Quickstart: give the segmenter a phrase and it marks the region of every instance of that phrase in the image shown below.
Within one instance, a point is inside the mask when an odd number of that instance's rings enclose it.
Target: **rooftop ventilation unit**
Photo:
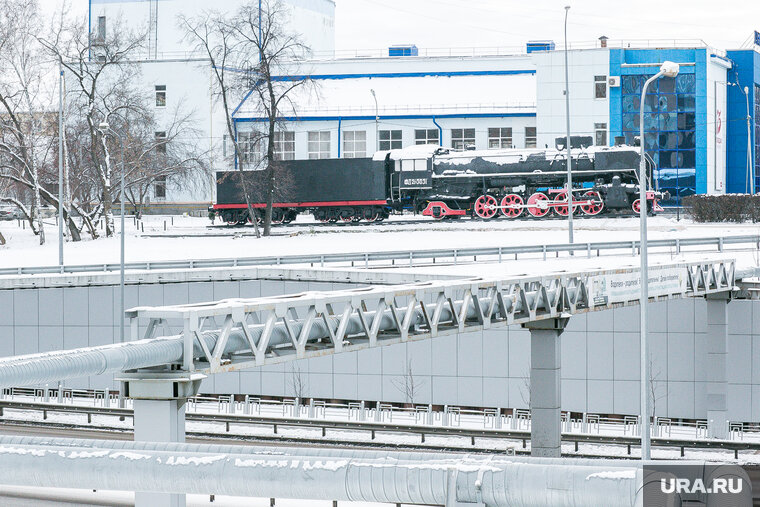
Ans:
[[[555,49],[555,45],[554,41],[550,40],[536,40],[534,41],[528,41],[526,47],[527,53],[530,53],[540,51],[551,51]]]
[[[390,57],[418,56],[418,49],[416,45],[412,44],[401,44],[399,45],[394,45],[389,47],[388,54],[389,58]]]

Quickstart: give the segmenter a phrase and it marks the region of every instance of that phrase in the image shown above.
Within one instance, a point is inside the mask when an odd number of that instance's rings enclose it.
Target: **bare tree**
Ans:
[[[407,361],[406,368],[403,375],[392,379],[393,385],[404,395],[405,403],[413,405],[420,392],[420,391],[424,384],[424,380],[415,377],[414,374],[411,359]]]
[[[72,195],[72,206],[82,216],[93,237],[97,234],[92,224],[102,217],[106,218],[106,235],[114,235],[113,207],[114,201],[114,179],[117,174],[112,155],[119,141],[98,127],[103,122],[108,122],[123,138],[127,133],[123,129],[130,114],[136,119],[142,115],[145,96],[138,91],[135,84],[140,72],[130,58],[142,48],[145,36],[128,31],[118,20],[111,23],[109,34],[94,34],[91,39],[85,20],[69,23],[63,13],[49,36],[40,40],[66,73],[69,92],[67,123],[67,133],[76,137],[81,165],[76,166],[78,171],[86,171],[79,178],[96,186],[97,206],[88,210],[81,206],[76,206]]]
[[[306,376],[299,365],[294,363],[293,369],[289,381],[290,392],[299,400],[303,400],[307,393],[308,385],[306,378]]]
[[[181,19],[188,34],[210,58],[224,110],[229,138],[232,142],[237,160],[241,162],[244,158],[233,116],[230,99],[233,95],[251,97],[250,103],[266,120],[266,131],[254,130],[246,134],[247,142],[256,146],[265,145],[260,164],[264,171],[266,204],[263,235],[270,235],[274,202],[278,180],[276,134],[283,111],[296,116],[295,92],[312,81],[300,72],[300,65],[311,50],[298,37],[287,30],[288,12],[279,0],[263,0],[259,2],[250,1],[229,16],[210,14],[195,20]],[[239,163],[240,177],[250,216],[255,216],[250,201],[250,188],[243,175],[243,164]],[[251,58],[258,58],[252,63]]]
[[[661,381],[659,380],[661,375],[661,370],[654,367],[654,364],[651,353],[649,359],[649,377],[648,381],[650,398],[652,411],[651,412],[651,416],[653,420],[656,416],[656,407],[657,401],[665,397],[667,393],[661,393]]]
[[[183,185],[190,185],[196,179],[192,178],[203,171],[208,153],[199,148],[200,143],[195,142],[201,134],[194,127],[193,115],[183,113],[181,105],[176,108],[170,121],[159,126],[147,105],[142,116],[135,121],[129,120],[125,126],[126,136],[123,153],[125,169],[125,197],[132,205],[137,216],[141,216],[150,194],[151,189],[160,181],[164,186],[174,181],[181,181]]]
[[[238,77],[233,69],[240,57],[239,46],[235,33],[230,29],[229,24],[225,17],[218,13],[207,13],[202,17],[190,19],[183,16],[179,18],[180,25],[185,29],[188,39],[196,44],[196,49],[207,55],[213,74],[216,86],[214,95],[221,105],[225,119],[227,137],[232,145],[235,159],[240,162],[237,167],[241,185],[248,211],[248,215],[254,227],[256,238],[261,237],[257,221],[257,214],[252,207],[249,189],[244,173],[243,160],[243,154],[232,115],[234,97],[239,96]]]
[[[45,106],[49,106],[50,92],[43,87],[43,75],[48,67],[42,47],[35,38],[41,27],[37,0],[7,0],[0,16],[0,177],[31,190],[31,201],[28,207],[18,196],[2,195],[0,200],[15,204],[26,216],[34,233],[39,236],[40,245],[45,243],[45,234],[41,211],[41,175],[43,166],[48,163],[53,137],[48,120],[50,116],[45,110]]]
[[[260,60],[252,67],[247,68],[250,78],[255,78],[252,89],[257,99],[255,106],[267,118],[266,153],[264,157],[266,188],[266,210],[264,220],[264,236],[269,236],[271,228],[274,195],[276,191],[277,176],[275,143],[276,127],[284,109],[296,115],[296,107],[293,99],[296,90],[312,82],[308,77],[298,75],[299,65],[311,51],[297,36],[287,31],[286,26],[288,15],[280,0],[263,0],[259,5],[245,4],[238,13],[232,28],[239,36],[244,53],[257,54]]]

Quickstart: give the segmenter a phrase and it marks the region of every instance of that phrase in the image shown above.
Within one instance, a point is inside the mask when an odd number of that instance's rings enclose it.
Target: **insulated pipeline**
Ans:
[[[166,337],[94,347],[51,352],[0,359],[0,387],[39,385],[63,380],[163,365],[181,363],[183,354],[183,336],[176,335]],[[247,352],[250,348],[243,331],[236,327],[230,333],[225,348],[225,354]],[[285,325],[279,321],[274,327],[269,341],[270,345],[289,344],[291,340]],[[314,319],[307,342],[330,337],[330,333],[323,319]],[[364,330],[359,317],[354,315],[349,318],[345,335],[362,334]],[[208,349],[213,351],[221,331],[216,330],[200,333]],[[381,317],[380,330],[388,330],[396,327],[391,311],[387,308]],[[264,324],[248,325],[249,331],[257,343],[265,328]],[[443,305],[439,322],[444,323],[453,321],[453,316],[448,305]],[[424,323],[424,313],[417,307],[410,326],[416,326]],[[297,336],[303,327],[303,321],[293,321],[290,326]],[[194,358],[203,357],[202,347],[196,342],[194,346]],[[467,319],[476,317],[476,310],[473,304],[468,304]],[[505,303],[508,307],[514,304],[520,312],[521,303],[519,299],[514,302],[505,298]],[[327,316],[334,330],[338,326],[339,318],[334,316]],[[526,299],[530,305],[535,297],[535,293],[526,293]],[[480,304],[485,308],[490,302],[490,298],[480,298]],[[365,316],[370,321],[374,318],[375,312],[366,312]],[[454,304],[458,313],[463,302],[459,301]],[[568,287],[568,292],[575,290]]]
[[[527,462],[524,456],[470,454],[462,452],[434,452],[352,449],[309,447],[232,445],[211,443],[159,442],[121,440],[106,440],[18,435],[0,435],[0,446],[10,445],[37,446],[66,450],[68,448],[94,448],[124,451],[148,451],[268,455],[273,459],[280,457],[304,456],[329,459],[363,459],[368,460],[386,458],[398,461],[437,461],[456,460],[469,464]],[[630,468],[631,462],[618,459],[552,458],[530,457],[529,463],[537,464],[576,466],[604,466],[610,468]]]
[[[459,459],[429,461],[412,459],[400,461],[392,458],[318,457],[299,455],[279,456],[257,453],[229,453],[144,450],[115,450],[98,447],[49,447],[2,443],[0,447],[0,483],[20,486],[139,491],[184,494],[213,494],[234,496],[448,505],[450,500],[473,503],[482,502],[491,507],[518,505],[533,506],[567,506],[590,505],[629,506],[634,504],[642,471],[638,463],[625,467],[569,465],[564,463],[542,464],[480,460],[476,462]]]

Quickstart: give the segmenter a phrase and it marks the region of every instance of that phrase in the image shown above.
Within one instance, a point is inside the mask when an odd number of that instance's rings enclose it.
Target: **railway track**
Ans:
[[[526,453],[530,435],[529,430],[461,427],[346,420],[313,419],[198,412],[186,412],[186,421],[218,424],[218,431],[187,431],[189,437],[204,439],[233,439],[254,442],[279,442],[292,444],[327,445],[437,450],[491,453],[495,452]],[[6,428],[30,428],[30,434],[43,428],[49,431],[55,430],[109,432],[119,434],[131,434],[131,427],[122,425],[92,425],[92,416],[99,415],[122,420],[133,418],[133,410],[122,408],[1,400],[0,405],[0,433]],[[652,448],[679,449],[681,457],[686,457],[686,450],[715,450],[732,451],[734,459],[739,459],[740,452],[757,453],[760,449],[760,443],[730,440],[688,440],[676,438],[652,437]],[[588,444],[625,447],[627,456],[640,444],[640,438],[628,435],[604,435],[573,433],[562,433],[562,442],[573,444],[574,451],[571,456],[600,456],[595,453],[584,452],[580,446]],[[88,423],[55,422],[47,420],[50,414],[83,415]],[[10,418],[4,413],[9,411],[42,413],[43,421]],[[273,433],[264,435],[240,433],[240,428],[253,427],[270,427]],[[378,436],[417,436],[418,442],[387,442]],[[429,442],[434,437],[461,437],[458,445]],[[292,435],[280,433],[285,429],[312,430],[315,435]],[[369,439],[346,438],[346,433],[366,433]],[[495,442],[510,442],[509,446],[494,445]],[[463,438],[470,443],[462,443]]]

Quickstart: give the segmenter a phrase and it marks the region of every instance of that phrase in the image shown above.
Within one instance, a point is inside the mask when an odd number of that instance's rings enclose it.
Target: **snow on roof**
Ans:
[[[536,87],[534,74],[508,74],[504,75],[472,75],[401,77],[362,77],[342,79],[322,79],[314,81],[314,86],[297,89],[291,95],[295,107],[288,111],[281,111],[283,116],[320,117],[349,116],[365,116],[374,118],[376,110],[371,90],[375,91],[379,116],[397,115],[402,116],[422,114],[492,113],[497,112],[535,114]],[[257,109],[255,94],[251,96],[236,114],[236,118],[256,118],[264,116]]]

